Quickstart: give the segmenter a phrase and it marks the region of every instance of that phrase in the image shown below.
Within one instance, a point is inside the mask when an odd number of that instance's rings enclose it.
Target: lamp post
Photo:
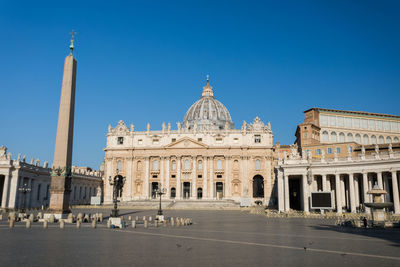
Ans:
[[[25,213],[25,205],[26,193],[30,192],[31,190],[30,186],[29,188],[26,182],[25,184],[24,182],[23,186],[19,187],[18,190],[20,192],[23,194],[22,205],[21,209],[19,210],[23,213]]]
[[[116,172],[116,176],[112,179],[110,175],[109,178],[109,184],[113,186],[113,197],[114,209],[112,210],[111,217],[118,217],[118,209],[117,204],[118,200],[118,196],[122,197],[122,191],[126,178],[120,175],[119,174],[119,169],[117,169]]]
[[[159,208],[157,214],[157,218],[161,221],[165,220],[164,219],[161,203],[162,201],[162,195],[166,194],[166,189],[164,188],[160,189],[155,190],[155,192],[158,196],[159,194],[160,199],[159,204]]]

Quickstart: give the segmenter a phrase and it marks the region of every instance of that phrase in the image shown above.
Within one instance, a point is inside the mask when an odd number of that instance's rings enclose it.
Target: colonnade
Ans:
[[[374,172],[370,171],[336,172],[314,172],[310,175],[310,171],[303,167],[296,170],[295,168],[278,170],[278,210],[287,212],[298,203],[291,203],[296,199],[290,197],[294,192],[289,192],[289,184],[291,179],[300,179],[301,209],[305,212],[309,212],[311,206],[309,202],[310,192],[325,191],[331,191],[333,198],[333,206],[337,213],[341,214],[343,210],[353,212],[368,211],[368,208],[363,205],[367,202],[372,202],[372,197],[367,193],[376,183],[379,188],[386,190],[388,194],[383,199],[388,202],[393,202],[393,210],[395,214],[400,214],[399,189],[398,179],[399,175],[398,170],[382,170]],[[291,190],[296,192],[296,189]]]

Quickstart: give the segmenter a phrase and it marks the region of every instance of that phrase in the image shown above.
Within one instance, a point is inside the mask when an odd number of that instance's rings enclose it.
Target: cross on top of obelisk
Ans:
[[[69,54],[73,55],[72,54],[74,47],[74,37],[76,34],[76,33],[73,29],[70,34],[71,34],[70,50],[72,52]]]

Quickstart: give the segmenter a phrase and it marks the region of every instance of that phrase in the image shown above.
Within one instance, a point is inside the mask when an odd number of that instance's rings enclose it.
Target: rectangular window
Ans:
[[[390,125],[388,121],[384,121],[383,123],[383,127],[385,131],[389,131],[390,129]]]
[[[349,151],[349,152],[353,152],[353,147],[351,146],[348,147]]]
[[[321,126],[328,126],[328,116],[324,115],[320,115],[320,122]]]
[[[171,175],[171,178],[176,178],[176,175]]]
[[[198,138],[197,140],[198,142],[202,142],[202,138]]]
[[[332,126],[336,126],[336,116],[329,116],[329,125]]]
[[[159,139],[153,139],[153,144],[159,144]]]
[[[261,135],[255,135],[254,138],[254,142],[257,143],[261,143]]]
[[[158,178],[158,176],[157,175],[153,175],[152,178]]]
[[[239,138],[238,140],[238,138],[234,138],[233,141],[234,143],[238,143]]]
[[[339,127],[344,127],[344,118],[342,117],[337,117],[337,122]]]
[[[362,126],[363,129],[368,129],[368,120],[367,119],[363,119],[361,120]]]
[[[306,150],[306,154],[309,154],[311,151],[310,150]]]
[[[216,139],[216,143],[221,144],[223,139],[221,137],[217,137]]]
[[[217,178],[222,178],[222,175],[217,175]]]
[[[375,130],[376,126],[375,120],[368,120],[369,124],[369,129],[374,130]]]
[[[37,195],[37,199],[39,202],[40,198],[41,184],[38,185]]]
[[[378,130],[382,130],[382,122],[383,121],[379,120],[377,121],[376,122],[376,129]]]
[[[354,128],[360,128],[360,119],[353,119],[353,124]]]
[[[345,120],[345,126],[349,128],[352,128],[352,118],[350,118],[346,117]]]
[[[332,154],[332,148],[327,148],[327,154]]]
[[[341,153],[341,151],[340,147],[337,147],[336,149],[336,153],[339,154]]]
[[[143,140],[142,139],[138,139],[138,144],[141,145],[143,144]]]
[[[398,131],[397,124],[396,122],[391,122],[391,130],[395,132],[397,132]]]
[[[316,155],[321,155],[321,149],[316,149],[316,152],[315,150]]]
[[[124,138],[122,137],[118,137],[117,144],[122,145],[124,141]]]
[[[171,140],[172,144],[174,142],[176,142],[176,138],[172,138]]]
[[[198,179],[201,179],[202,177],[202,175],[198,175]]]

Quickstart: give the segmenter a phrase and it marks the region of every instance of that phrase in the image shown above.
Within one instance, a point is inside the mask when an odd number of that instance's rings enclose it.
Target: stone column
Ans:
[[[340,174],[335,174],[335,182],[336,200],[336,204],[337,212],[338,214],[342,214],[342,202],[341,191],[341,187]]]
[[[340,188],[341,192],[340,196],[341,194],[342,208],[343,206],[345,207],[347,206],[346,199],[346,191],[345,182],[345,178],[341,179],[340,180]]]
[[[382,172],[377,172],[377,181],[379,189],[383,189],[383,183],[382,176]]]
[[[181,199],[181,157],[177,157],[177,170],[176,190],[176,199]]]
[[[151,158],[147,157],[145,159],[145,182],[144,187],[145,199],[150,199],[151,196],[150,191],[149,183],[150,167],[150,159]]]
[[[399,191],[397,177],[397,173],[396,171],[392,171],[392,186],[393,194],[394,212],[396,214],[400,214],[400,210],[399,195]]]
[[[360,202],[359,189],[359,177],[354,177],[354,186],[355,202],[356,208],[359,207]]]
[[[29,209],[31,208],[31,204],[33,192],[32,181],[34,179],[28,179],[28,188],[32,189],[26,194],[25,206],[28,210]]]
[[[393,202],[391,198],[391,195],[389,189],[389,181],[388,176],[386,173],[383,177],[384,183],[384,190],[389,194],[385,194],[385,202]]]
[[[197,161],[196,157],[192,157],[192,191],[191,195],[193,195],[189,198],[194,199],[198,198],[197,197],[197,179],[196,175],[197,171],[196,165]]]
[[[167,193],[166,191],[167,198],[170,198],[170,169],[169,170],[170,166],[170,157],[167,157],[166,160],[166,187]]]
[[[309,193],[307,179],[307,173],[306,173],[302,175],[302,189],[303,199],[303,208],[305,213],[309,213]]]
[[[277,176],[278,182],[277,188],[278,190],[278,209],[280,212],[284,211],[284,198],[285,200],[284,192],[284,188],[283,174],[279,169],[278,172],[278,178]]]
[[[353,173],[349,173],[349,182],[350,204],[351,212],[354,213],[356,212],[355,193],[354,186],[354,177]]]
[[[214,193],[215,189],[214,180],[213,167],[214,161],[213,157],[210,157],[210,198],[213,199],[214,199]]]
[[[273,179],[271,176],[271,168],[270,157],[266,156],[265,159],[266,165],[265,163],[266,169],[266,175],[264,181],[264,191],[265,205],[269,206],[270,204],[271,197],[272,191],[271,184],[273,183]]]
[[[203,198],[208,198],[207,185],[208,184],[207,173],[208,167],[207,169],[208,164],[208,160],[207,157],[203,157]]]
[[[326,174],[322,174],[321,177],[322,175],[322,191],[327,191],[327,183],[326,179],[326,177],[327,179]]]
[[[126,167],[124,166],[126,170],[126,176],[127,182],[126,180],[127,186],[126,191],[127,195],[126,196],[126,200],[131,200],[132,198],[132,173],[133,157],[129,157],[125,160],[127,160],[127,165]]]
[[[331,181],[330,176],[329,178],[326,174],[326,182],[327,180],[326,187],[327,185],[326,189],[327,191],[331,191],[332,190],[331,187],[332,189],[331,185]]]
[[[285,212],[288,212],[290,209],[290,200],[289,195],[290,197],[289,190],[289,176],[286,174],[284,174],[284,206]]]
[[[228,155],[226,158],[225,156],[225,161],[226,165],[225,170],[225,183],[224,190],[225,188],[224,192],[225,190],[224,198],[228,198],[229,195],[230,197],[230,191],[229,174],[229,161],[230,157]]]
[[[5,175],[4,182],[3,192],[2,197],[1,208],[7,208],[7,204],[9,189],[9,180],[10,176],[9,175]]]
[[[368,189],[368,173],[364,173],[366,172],[362,173],[363,177],[363,195],[364,203],[369,202],[368,193],[367,195]],[[369,208],[365,207],[365,212],[369,212]]]

